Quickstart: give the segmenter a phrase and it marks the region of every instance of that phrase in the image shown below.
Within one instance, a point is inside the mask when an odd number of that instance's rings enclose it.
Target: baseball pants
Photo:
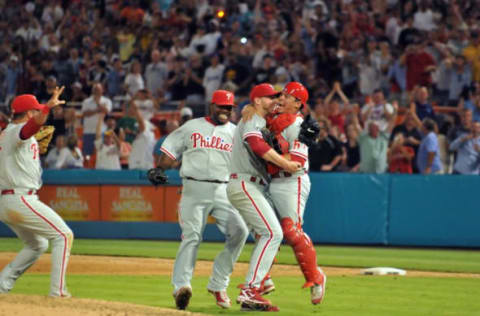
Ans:
[[[249,227],[256,234],[260,236],[251,255],[250,263],[245,284],[250,287],[259,288],[262,280],[268,272],[271,266],[283,237],[282,229],[271,205],[265,197],[265,186],[255,182],[251,182],[251,177],[247,175],[243,177],[239,174],[237,179],[231,179],[227,187],[227,194],[229,199],[232,204],[240,213]]]
[[[213,291],[221,291],[227,289],[234,265],[238,258],[248,236],[248,229],[240,214],[232,206],[228,200],[226,193],[226,184],[221,184],[183,179],[183,186],[179,209],[179,221],[182,232],[182,240],[178,250],[174,266],[172,281],[174,288],[174,294],[180,287],[190,286],[196,261],[198,248],[203,235],[208,216],[213,216],[219,229],[225,236],[226,240],[224,249],[217,256],[214,261],[213,270],[207,288]]]
[[[7,194],[9,195],[0,195],[0,220],[10,227],[23,242],[25,247],[18,253],[15,259],[6,266],[0,274],[0,293],[10,291],[13,287],[16,281],[39,257],[43,253],[48,249],[48,242],[51,241],[52,251],[51,256],[52,264],[51,275],[50,296],[69,296],[66,284],[65,276],[71,248],[73,240],[73,234],[71,230],[57,213],[39,200],[37,195]]]
[[[293,222],[303,224],[303,217],[307,200],[310,192],[311,184],[308,174],[296,177],[281,177],[272,179],[269,189],[270,196],[273,202],[279,218],[280,219],[287,217],[291,218]]]

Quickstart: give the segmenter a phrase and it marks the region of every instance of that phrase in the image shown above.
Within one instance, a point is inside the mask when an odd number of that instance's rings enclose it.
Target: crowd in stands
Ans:
[[[480,174],[480,7],[475,0],[218,0],[99,0],[85,1],[37,0],[31,1],[11,0],[0,3],[0,128],[8,123],[9,103],[16,94],[25,93],[35,94],[40,102],[46,102],[56,85],[65,85],[66,107],[54,109],[48,124],[56,126],[55,139],[44,163],[46,168],[73,168],[82,166],[109,169],[147,169],[153,166],[165,135],[192,117],[204,115],[213,91],[220,88],[234,91],[239,111],[248,101],[248,93],[253,85],[269,81],[279,90],[290,81],[300,81],[310,90],[309,111],[318,121],[322,129],[316,144],[310,148],[311,171],[331,172],[398,173],[443,173]],[[240,116],[238,111],[232,120],[237,121]]]

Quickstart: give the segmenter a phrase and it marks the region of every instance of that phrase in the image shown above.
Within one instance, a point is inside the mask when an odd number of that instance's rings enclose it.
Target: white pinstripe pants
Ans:
[[[13,287],[16,281],[39,257],[43,253],[48,249],[48,241],[50,241],[52,246],[52,262],[51,277],[50,296],[69,296],[66,284],[65,276],[69,257],[73,239],[73,233],[60,216],[53,210],[39,200],[37,195],[7,194],[9,195],[0,195],[0,220],[10,227],[23,242],[25,247],[18,253],[15,259],[6,266],[0,273],[0,293],[10,291]]]

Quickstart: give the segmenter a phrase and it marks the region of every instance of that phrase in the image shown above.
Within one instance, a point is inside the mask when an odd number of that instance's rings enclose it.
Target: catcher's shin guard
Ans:
[[[315,249],[311,240],[305,232],[295,224],[291,218],[287,217],[281,220],[281,224],[285,240],[292,247],[303,274],[306,280],[306,282],[303,287],[310,287],[316,284],[321,284],[323,277],[317,268],[317,258]]]

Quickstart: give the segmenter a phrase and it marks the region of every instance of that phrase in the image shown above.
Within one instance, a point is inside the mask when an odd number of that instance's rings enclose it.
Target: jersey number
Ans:
[[[32,152],[33,150],[33,159],[36,160],[37,158],[38,152],[38,148],[37,144],[33,143],[33,145],[32,143],[30,148]]]

